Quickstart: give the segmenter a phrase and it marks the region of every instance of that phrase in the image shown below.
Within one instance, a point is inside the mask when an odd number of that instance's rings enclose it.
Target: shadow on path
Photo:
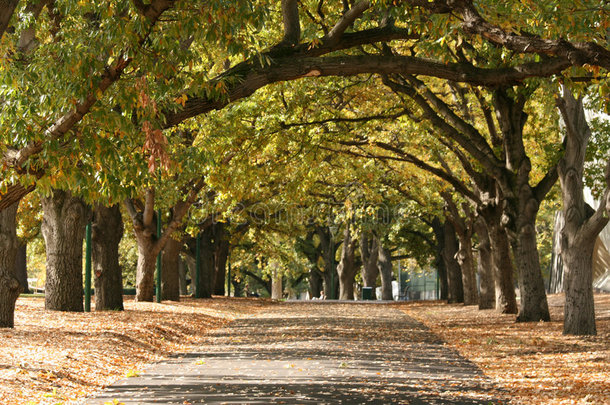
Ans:
[[[490,383],[478,368],[447,347],[421,324],[397,309],[384,305],[356,305],[340,303],[322,306],[305,303],[285,303],[271,308],[250,318],[240,319],[211,334],[208,343],[196,351],[153,365],[138,377],[121,380],[85,403],[92,405],[104,404],[115,399],[125,404],[335,404],[388,404],[496,404],[489,391]]]

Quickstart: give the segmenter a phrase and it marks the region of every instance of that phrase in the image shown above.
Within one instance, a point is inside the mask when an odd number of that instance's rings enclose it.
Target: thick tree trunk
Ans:
[[[513,243],[515,255],[515,261],[518,269],[521,304],[517,321],[525,322],[550,321],[550,316],[545,289],[540,266],[535,227],[535,216],[527,218],[525,214],[520,214],[517,220],[517,237]]]
[[[156,266],[157,255],[154,249],[154,242],[151,237],[147,238],[144,234],[141,238],[137,238],[138,250],[138,257],[136,275],[136,295],[135,300],[139,302],[153,302],[155,292],[154,277]]]
[[[564,225],[561,230],[561,257],[563,262],[564,276],[565,302],[564,334],[579,335],[596,335],[596,329],[593,291],[592,287],[593,277],[593,255],[596,238],[608,222],[607,213],[610,208],[610,160],[606,169],[606,183],[607,187],[604,199],[595,213],[584,201],[583,186],[583,176],[586,151],[591,134],[586,118],[581,99],[577,100],[573,97],[569,89],[564,88],[563,98],[559,101],[559,108],[566,124],[566,151],[558,167],[563,200]]]
[[[372,300],[376,299],[376,285],[379,274],[379,268],[377,263],[378,259],[378,241],[376,237],[372,235],[368,235],[363,232],[360,241],[360,248],[362,263],[362,273],[363,287],[372,287]]]
[[[22,288],[22,293],[29,294],[30,292],[27,279],[27,243],[25,242],[19,241],[15,263],[16,278],[17,278]]]
[[[320,247],[322,251],[322,256],[324,263],[324,272],[323,276],[324,280],[324,294],[326,299],[337,298],[339,287],[338,277],[335,260],[337,244],[332,243],[332,236],[329,231],[328,227],[317,227],[316,232],[320,241]]]
[[[46,247],[46,257],[45,308],[49,310],[70,311],[83,311],[83,291],[82,262],[83,242],[87,217],[87,208],[83,201],[62,190],[53,190],[51,196],[45,197],[41,199],[43,210],[42,232]]]
[[[478,252],[477,268],[479,276],[480,289],[479,294],[479,309],[491,309],[495,308],[495,287],[492,267],[491,246],[486,224],[482,217],[478,217],[474,224],[475,230],[478,236]]]
[[[432,221],[432,226],[436,241],[436,256],[434,261],[437,271],[437,276],[439,280],[440,300],[448,300],[448,277],[443,253],[445,247],[444,226],[437,216]]]
[[[461,269],[456,259],[456,255],[458,250],[458,244],[453,225],[447,220],[444,225],[444,241],[443,258],[445,263],[445,267],[447,271],[448,293],[448,303],[464,303],[464,293],[462,281]]]
[[[225,294],[227,263],[229,254],[229,241],[226,234],[225,235],[224,225],[220,224],[221,228],[222,229],[216,232],[215,243],[216,246],[215,251],[215,280],[214,295],[223,295]]]
[[[392,287],[392,282],[393,270],[390,253],[379,243],[378,246],[378,264],[380,272],[381,278],[381,286],[382,300],[393,300]]]
[[[515,271],[511,255],[509,239],[505,230],[500,224],[502,212],[501,208],[496,205],[488,207],[483,213],[483,218],[487,227],[491,250],[492,270],[495,286],[495,307],[498,312],[505,314],[517,314],[518,309],[515,292],[514,275]]]
[[[16,232],[16,217],[18,202],[0,211],[0,328],[10,328],[14,327],[14,319],[15,303],[21,291],[21,287],[19,281],[14,277],[15,267],[15,260],[17,252],[18,242]]]
[[[182,244],[181,242],[170,237],[166,243],[162,255],[162,270],[161,274],[162,280],[161,287],[163,300],[178,301],[180,300],[179,263],[179,255],[181,250]]]
[[[309,273],[309,288],[310,298],[319,298],[321,292],[323,288],[323,280],[322,275],[318,268],[311,266]]]
[[[566,271],[564,276],[565,298],[564,328],[563,330],[564,334],[577,335],[593,335],[597,334],[595,321],[594,300],[592,286],[592,269],[593,243],[586,246],[575,246],[569,249],[562,250],[562,257]]]
[[[212,226],[208,226],[205,230],[201,232],[200,239],[200,269],[201,273],[199,277],[199,284],[195,287],[198,296],[202,298],[211,298],[214,290],[216,270],[215,267],[215,258],[214,235]]]
[[[339,300],[354,300],[354,279],[356,271],[355,262],[355,251],[358,241],[352,239],[352,235],[349,221],[345,226],[344,237],[340,261],[337,267],[337,272],[339,276]]]
[[[527,155],[523,139],[523,130],[528,116],[524,111],[524,106],[527,99],[521,91],[512,96],[503,89],[497,89],[494,93],[494,104],[499,125],[502,132],[505,156],[505,172],[497,178],[504,198],[505,222],[511,233],[515,262],[518,272],[521,303],[517,321],[549,321],[550,317],[538,254],[535,225],[540,203],[556,179],[557,170],[550,170],[535,187],[530,186],[531,162]]]
[[[92,235],[92,270],[94,275],[95,297],[95,307],[96,311],[105,310],[123,310],[123,288],[122,271],[119,261],[119,246],[124,230],[120,209],[118,205],[107,207],[98,204],[93,212]]]

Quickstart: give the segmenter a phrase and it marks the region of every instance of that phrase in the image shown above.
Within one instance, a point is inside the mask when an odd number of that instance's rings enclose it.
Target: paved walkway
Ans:
[[[115,399],[125,404],[340,404],[495,404],[488,390],[490,384],[478,368],[444,345],[421,324],[393,307],[385,305],[347,304],[284,303],[276,305],[250,318],[239,319],[222,329],[214,331],[207,344],[195,352],[152,365],[139,376],[121,380],[85,404],[98,405]]]

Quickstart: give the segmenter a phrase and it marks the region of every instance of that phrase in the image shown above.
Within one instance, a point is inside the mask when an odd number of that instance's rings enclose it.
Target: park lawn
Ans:
[[[497,314],[494,310],[479,311],[476,306],[448,305],[437,302],[426,302],[398,304],[403,311],[421,321],[462,355],[479,366],[487,376],[491,378],[499,389],[497,395],[512,404],[610,404],[610,294],[597,294],[595,298],[598,335],[593,337],[564,336],[562,332],[563,306],[563,294],[549,295],[552,323],[514,323],[515,316]]]
[[[222,326],[239,316],[256,312],[268,305],[273,305],[270,300],[216,298],[205,300],[184,299],[180,302],[148,303],[137,303],[126,297],[124,312],[107,312],[73,313],[44,311],[44,298],[21,297],[17,302],[14,329],[0,329],[0,404],[58,404],[87,396],[121,377],[135,375],[147,364],[190,349],[198,345],[210,329]]]

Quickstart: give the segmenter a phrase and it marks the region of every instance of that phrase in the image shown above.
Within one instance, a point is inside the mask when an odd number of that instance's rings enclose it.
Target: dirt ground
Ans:
[[[405,312],[424,323],[434,332],[462,355],[476,364],[502,389],[496,396],[504,396],[508,402],[518,404],[610,404],[610,294],[597,294],[595,298],[596,304],[596,322],[598,335],[593,337],[564,336],[562,332],[563,306],[564,298],[562,294],[548,296],[552,323],[514,323],[515,316],[498,314],[492,310],[479,311],[477,307],[426,302],[398,304]]]

